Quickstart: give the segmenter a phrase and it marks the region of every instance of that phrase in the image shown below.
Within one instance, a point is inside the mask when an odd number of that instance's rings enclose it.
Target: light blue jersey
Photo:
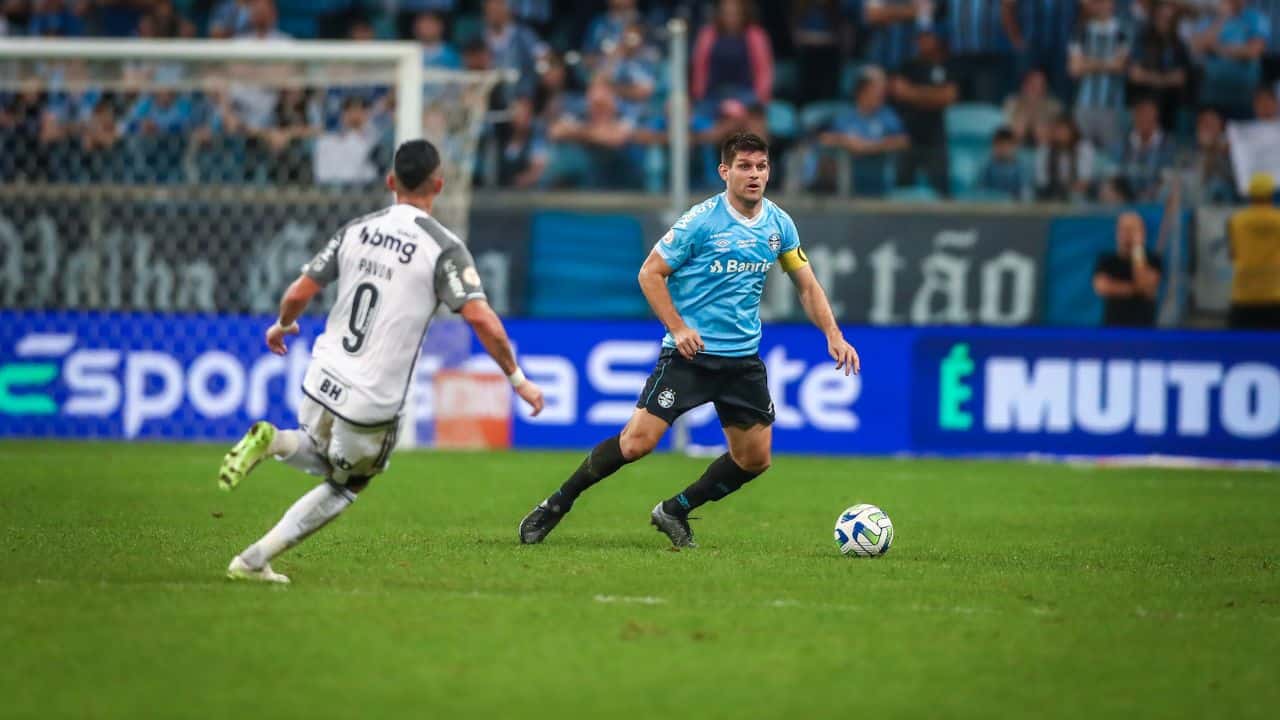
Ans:
[[[756,218],[748,219],[732,208],[725,194],[721,193],[691,208],[657,244],[656,250],[674,271],[668,280],[668,287],[677,310],[687,324],[700,334],[708,354],[733,357],[750,356],[757,352],[761,336],[759,307],[767,273],[778,262],[789,272],[807,263],[801,250],[795,224],[787,213],[766,198]],[[669,332],[663,340],[664,347],[675,348],[674,340]]]

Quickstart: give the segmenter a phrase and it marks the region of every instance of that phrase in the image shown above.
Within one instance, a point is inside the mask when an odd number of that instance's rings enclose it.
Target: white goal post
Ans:
[[[413,92],[412,88],[421,88],[426,79],[421,57],[421,50],[415,43],[375,41],[364,42],[271,40],[244,42],[221,40],[69,40],[22,38],[0,40],[0,60],[61,61],[71,60],[146,61],[178,61],[195,62],[215,60],[251,62],[302,62],[394,65],[397,96],[395,135],[397,143],[422,136],[423,99],[421,92]]]

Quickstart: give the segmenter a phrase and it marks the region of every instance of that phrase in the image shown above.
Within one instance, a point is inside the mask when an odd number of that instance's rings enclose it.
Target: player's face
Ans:
[[[754,151],[756,152],[739,152],[735,156],[731,166],[722,165],[720,169],[722,177],[726,182],[729,193],[744,203],[753,205],[761,201],[769,178],[769,158],[766,152]]]

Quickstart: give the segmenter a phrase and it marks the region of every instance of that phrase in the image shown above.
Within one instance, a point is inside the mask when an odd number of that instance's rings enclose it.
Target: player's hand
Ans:
[[[685,358],[691,360],[699,352],[705,350],[705,346],[698,332],[690,327],[686,326],[672,332],[677,351]]]
[[[836,362],[835,368],[839,370],[843,369],[846,376],[860,373],[860,359],[858,354],[851,344],[846,341],[842,335],[837,334],[829,338],[829,354]]]
[[[544,406],[544,401],[543,392],[537,384],[531,381],[527,380],[514,389],[517,395],[531,407],[531,416],[537,416],[542,410]]]
[[[277,322],[272,325],[266,332],[266,343],[271,352],[278,355],[286,355],[287,349],[284,340],[286,336],[299,334],[300,330],[296,322],[292,323],[287,326],[282,326]]]

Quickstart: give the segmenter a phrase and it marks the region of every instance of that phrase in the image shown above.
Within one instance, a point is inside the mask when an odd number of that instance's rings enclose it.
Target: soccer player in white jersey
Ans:
[[[386,184],[395,196],[395,205],[351,222],[336,233],[284,294],[278,320],[266,332],[266,343],[274,354],[286,354],[285,336],[298,333],[297,320],[314,296],[336,280],[338,292],[323,333],[316,341],[302,388],[304,396],[298,412],[299,430],[281,430],[264,421],[256,423],[224,458],[219,478],[220,487],[231,491],[262,460],[269,456],[326,480],[299,499],[267,534],[237,555],[226,570],[229,578],[286,583],[289,578],[272,570],[270,561],[338,516],[385,466],[395,443],[399,418],[425,334],[437,307],[442,304],[462,316],[535,415],[544,407],[541,389],[522,374],[502,322],[488,304],[472,257],[460,240],[431,216],[432,205],[443,188],[438,151],[426,140],[413,140],[399,146]]]
[[[688,513],[706,503],[725,499],[770,467],[774,414],[765,365],[757,354],[762,332],[759,307],[767,273],[776,263],[793,281],[806,314],[825,336],[828,353],[845,375],[860,371],[860,358],[839,329],[826,296],[802,249],[794,222],[786,212],[763,196],[770,174],[769,148],[763,138],[746,132],[729,137],[722,146],[719,172],[726,190],[691,208],[655,246],[641,268],[638,279],[644,296],[667,331],[657,365],[640,395],[633,416],[621,432],[599,443],[561,487],[532,509],[518,527],[521,543],[542,543],[588,488],[652,451],[673,422],[685,412],[709,402],[713,403],[727,439],[728,451],[711,463],[702,476],[685,490],[652,508],[651,523],[678,547],[695,546]]]

